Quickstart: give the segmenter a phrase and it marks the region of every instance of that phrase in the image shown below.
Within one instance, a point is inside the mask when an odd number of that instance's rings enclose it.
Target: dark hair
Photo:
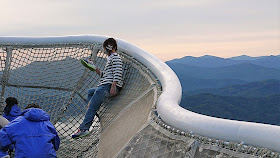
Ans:
[[[107,50],[109,52],[110,52],[114,49],[117,50],[117,43],[115,39],[113,38],[110,38],[106,39],[103,43],[103,48]]]
[[[6,105],[4,109],[4,113],[9,114],[13,105],[18,104],[18,102],[16,98],[12,97],[8,97],[8,99],[7,97],[5,101]]]
[[[29,104],[25,107],[25,109],[34,108],[39,108],[41,107],[37,104],[33,103]]]

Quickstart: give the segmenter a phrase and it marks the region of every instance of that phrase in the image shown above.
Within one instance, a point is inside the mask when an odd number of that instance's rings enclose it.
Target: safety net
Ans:
[[[93,60],[100,69],[104,68],[106,61],[106,56],[100,44],[94,44],[72,44],[40,45],[2,45],[0,48],[0,54],[1,60],[0,75],[2,83],[1,90],[1,102],[3,106],[4,99],[11,96],[17,98],[19,102],[19,106],[23,109],[30,103],[37,103],[50,115],[51,121],[56,128],[61,140],[60,150],[57,153],[59,157],[96,157],[98,150],[98,146],[101,132],[109,126],[110,124],[125,107],[129,105],[138,98],[148,89],[155,84],[156,80],[146,67],[124,52],[118,51],[123,61],[124,81],[124,85],[120,93],[116,96],[105,101],[98,112],[99,117],[95,117],[94,122],[90,130],[90,135],[82,139],[72,139],[70,136],[76,132],[84,117],[87,110],[86,100],[88,89],[96,87],[99,81],[99,77],[96,73],[89,70],[81,64],[80,59],[84,58]]]

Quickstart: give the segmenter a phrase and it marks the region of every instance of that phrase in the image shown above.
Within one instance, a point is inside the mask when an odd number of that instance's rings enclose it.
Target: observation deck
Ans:
[[[86,101],[88,88],[96,87],[100,78],[94,73],[82,66],[80,59],[85,58],[92,59],[100,69],[104,68],[106,61],[106,56],[103,51],[102,42],[109,37],[89,35],[85,36],[43,37],[34,38],[26,37],[0,37],[0,67],[1,89],[0,107],[3,112],[4,99],[10,96],[17,98],[22,109],[30,103],[38,103],[51,117],[51,121],[55,126],[59,134],[61,141],[58,157],[68,158],[77,157],[97,157],[101,158],[122,157],[230,157],[269,157],[280,158],[280,127],[272,125],[223,119],[202,115],[186,110],[179,106],[181,98],[182,89],[179,80],[175,74],[166,64],[149,53],[121,39],[116,39],[118,43],[118,52],[123,60],[124,80],[124,86],[119,95],[110,99],[103,104],[98,112],[100,118],[95,117],[90,136],[78,139],[72,139],[71,135],[77,130],[85,115],[87,108]]]

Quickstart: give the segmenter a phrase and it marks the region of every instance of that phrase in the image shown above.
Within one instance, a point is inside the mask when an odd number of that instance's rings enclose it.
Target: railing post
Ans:
[[[1,115],[5,106],[4,102],[5,88],[7,84],[9,76],[10,69],[12,58],[12,50],[13,50],[11,46],[7,46],[9,47],[6,47],[6,53],[7,57],[6,55],[5,67],[3,71],[3,74],[1,82],[2,89],[1,93],[0,104],[1,105],[0,107],[0,111]]]
[[[95,46],[90,46],[91,51],[92,49],[91,60],[94,61],[95,61],[97,57],[97,55],[101,48],[102,47],[97,44],[93,45]]]

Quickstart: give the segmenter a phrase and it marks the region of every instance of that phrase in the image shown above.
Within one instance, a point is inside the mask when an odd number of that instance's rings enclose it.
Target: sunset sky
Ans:
[[[153,54],[162,60],[165,61],[186,56],[195,56],[212,55],[226,58],[245,54],[251,56],[280,55],[280,0],[106,0],[102,1],[98,0],[1,0],[0,11],[0,36],[29,36],[33,37],[46,36],[84,35],[86,34],[105,35],[119,38],[127,41]]]

